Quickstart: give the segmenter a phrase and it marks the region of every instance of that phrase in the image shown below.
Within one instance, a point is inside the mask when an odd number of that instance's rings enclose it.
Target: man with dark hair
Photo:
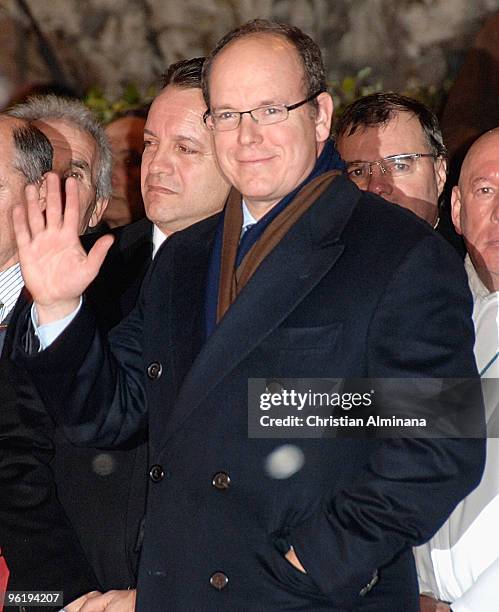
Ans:
[[[151,612],[194,610],[364,610],[390,612],[415,611],[418,597],[412,546],[428,538],[454,506],[479,480],[483,463],[483,440],[344,438],[311,439],[297,432],[273,440],[262,430],[248,432],[248,422],[260,409],[248,403],[249,384],[263,394],[270,385],[278,399],[284,397],[283,379],[339,378],[406,379],[438,378],[476,377],[469,293],[460,259],[435,233],[408,213],[357,187],[335,168],[334,151],[329,141],[333,104],[325,88],[324,70],[317,45],[297,28],[256,20],[225,36],[205,64],[206,125],[213,131],[214,147],[221,170],[233,186],[223,213],[174,234],[161,250],[145,280],[136,310],[109,335],[110,347],[98,332],[91,311],[79,297],[103,260],[110,240],[102,237],[86,258],[76,238],[74,218],[77,196],[73,180],[66,183],[66,216],[59,234],[51,219],[61,200],[55,177],[49,179],[47,224],[31,205],[29,224],[17,210],[14,216],[24,272],[35,299],[36,331],[44,351],[33,353],[19,343],[15,356],[31,373],[55,416],[80,443],[120,444],[149,426],[150,477],[147,515],[137,591],[137,610]],[[89,597],[82,610],[111,609],[115,596],[118,609],[133,609],[133,596],[110,594]],[[47,274],[37,262],[41,253],[54,265]],[[59,393],[54,399],[47,390],[56,383]]]
[[[144,151],[141,162],[141,189],[147,217],[128,226],[113,231],[115,242],[104,263],[99,275],[90,288],[90,297],[112,291],[117,300],[108,300],[102,307],[105,311],[106,328],[110,328],[117,324],[134,306],[143,277],[152,258],[168,236],[220,211],[228,192],[228,185],[221,175],[214,156],[209,132],[203,124],[202,117],[206,108],[201,91],[201,74],[204,57],[174,62],[162,77],[163,88],[152,102],[144,128],[143,141]]]
[[[201,69],[204,57],[173,63],[164,79],[165,87],[152,103],[146,124],[146,149],[142,163],[142,190],[148,218],[114,231],[115,241],[97,277],[86,291],[85,297],[96,313],[100,329],[105,332],[122,320],[135,305],[143,277],[155,253],[167,236],[220,210],[227,195],[228,186],[221,176],[212,151],[210,135],[202,120],[206,108],[201,91]],[[52,463],[59,497],[73,525],[102,588],[124,588],[135,585],[146,493],[147,449],[140,436],[125,448],[112,451],[93,448],[78,448],[67,443],[61,432],[57,430],[55,458]],[[87,250],[97,238],[93,234],[81,239]]]
[[[229,189],[227,182],[221,175],[213,153],[210,135],[202,120],[206,108],[201,91],[201,74],[204,58],[195,58],[190,60],[183,60],[172,65],[163,77],[163,88],[151,105],[144,131],[144,150],[142,158],[141,181],[143,198],[147,216],[154,225],[155,253],[165,237],[215,213],[221,210]]]
[[[184,88],[193,88],[202,89],[202,69],[205,61],[205,57],[197,57],[185,60],[181,60],[170,65],[166,71],[162,76],[162,87],[164,88],[169,85],[175,85]]]
[[[370,191],[392,202],[410,210],[434,227],[438,225],[439,217],[438,201],[446,181],[447,156],[437,118],[425,105],[413,99],[394,93],[374,93],[357,100],[347,107],[335,125],[336,141],[339,152],[347,164],[348,177],[361,189]]]

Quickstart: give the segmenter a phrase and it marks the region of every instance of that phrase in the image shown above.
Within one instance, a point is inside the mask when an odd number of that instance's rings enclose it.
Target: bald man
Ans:
[[[415,550],[421,593],[421,612],[444,612],[450,610],[457,612],[497,612],[499,597],[499,531],[496,526],[499,513],[499,444],[492,436],[498,436],[497,418],[498,396],[496,381],[490,380],[483,384],[488,434],[486,467],[480,485],[458,505],[446,522],[429,542]],[[464,161],[458,184],[452,192],[452,219],[457,232],[463,236],[468,253],[464,261],[474,302],[473,317],[476,332],[475,353],[478,369],[482,378],[499,379],[499,316],[499,127],[486,133],[473,144]]]
[[[11,218],[13,207],[20,204],[25,205],[25,187],[29,184],[40,184],[43,175],[51,169],[53,151],[50,142],[42,132],[24,120],[0,114],[0,266],[0,549],[0,593],[2,589],[1,576],[6,574],[5,566],[10,570],[8,589],[12,591],[32,590],[63,591],[68,601],[99,584],[96,579],[56,494],[52,481],[53,447],[50,436],[52,424],[26,374],[12,365],[5,357],[3,344],[9,330],[13,328],[12,317],[19,303],[25,299],[16,243]],[[33,607],[22,605],[15,609],[31,611]]]

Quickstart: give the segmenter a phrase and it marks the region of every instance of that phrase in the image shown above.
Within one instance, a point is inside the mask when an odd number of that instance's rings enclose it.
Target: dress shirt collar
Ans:
[[[167,236],[162,230],[160,230],[158,226],[154,224],[153,227],[153,249],[152,258],[154,258],[162,244],[166,240]]]
[[[168,236],[162,232],[157,225],[153,224],[153,251],[152,258],[154,258],[158,251],[161,246]],[[242,204],[243,220],[241,236],[245,232],[248,227],[257,223],[257,220],[253,217],[248,208],[245,202],[243,200]]]
[[[498,292],[490,292],[478,275],[469,255],[468,253],[465,258],[465,267],[471,292],[472,292],[474,302],[486,300],[492,298],[498,298]]]
[[[257,220],[253,217],[248,208],[244,200],[242,202],[243,224],[242,222],[241,236],[244,234],[248,227],[257,223]]]

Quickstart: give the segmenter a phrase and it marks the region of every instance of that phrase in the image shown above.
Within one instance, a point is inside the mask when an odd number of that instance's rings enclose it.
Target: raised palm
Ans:
[[[26,188],[27,208],[19,206],[14,209],[13,220],[22,272],[26,287],[30,292],[36,305],[40,324],[63,318],[77,307],[81,295],[96,276],[113,240],[111,236],[105,236],[99,239],[88,254],[83,249],[78,236],[79,222],[79,200],[76,180],[68,178],[65,184],[66,202],[63,210],[59,178],[54,173],[49,173],[46,178],[46,205],[45,214],[41,211],[39,191],[36,186],[31,185]]]

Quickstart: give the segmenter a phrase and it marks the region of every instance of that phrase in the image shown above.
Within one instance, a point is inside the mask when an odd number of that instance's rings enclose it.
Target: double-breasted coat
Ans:
[[[142,428],[149,428],[149,485],[146,527],[139,572],[137,609],[146,612],[181,611],[358,610],[383,611],[417,610],[417,587],[411,547],[429,537],[459,500],[478,482],[483,465],[482,440],[406,439],[269,439],[248,437],[248,380],[252,378],[385,377],[475,377],[470,295],[461,261],[447,244],[414,215],[359,189],[340,176],[298,221],[262,263],[210,337],[205,339],[204,320],[207,272],[218,216],[173,235],[160,250],[144,283],[137,308],[112,332],[110,347],[100,337],[90,308],[85,305],[63,335],[43,353],[27,355],[19,344],[15,358],[28,367],[57,419],[65,423],[67,433],[85,443],[121,444]],[[304,457],[303,467],[286,479],[273,478],[264,468],[270,454],[289,441]],[[283,558],[283,543],[292,545],[308,574],[298,572]]]

